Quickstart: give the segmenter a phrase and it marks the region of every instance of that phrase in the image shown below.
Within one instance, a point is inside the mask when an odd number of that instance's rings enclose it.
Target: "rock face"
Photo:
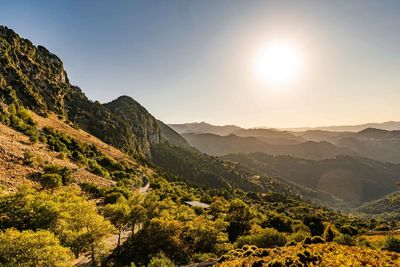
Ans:
[[[137,102],[131,98],[127,96],[121,96],[115,100],[104,105],[106,107],[110,110],[125,122],[127,127],[127,131],[131,134],[137,136],[142,136],[143,138],[139,139],[137,144],[138,148],[141,148],[148,156],[150,153],[150,146],[153,144],[158,144],[161,139],[161,132],[156,119],[142,106]]]
[[[6,104],[16,101],[28,108],[42,115],[53,112],[77,124],[83,129],[110,144],[132,155],[146,157],[150,155],[150,145],[169,140],[161,137],[171,136],[175,140],[181,138],[176,132],[169,128],[162,127],[169,133],[163,135],[156,119],[143,107],[131,98],[124,96],[104,105],[98,102],[89,100],[79,87],[70,84],[61,60],[42,46],[34,46],[29,40],[21,38],[13,31],[0,25],[0,101]]]
[[[21,38],[13,31],[5,27],[0,26],[0,82],[2,91],[7,89],[8,93],[12,91],[23,104],[39,113],[44,113],[53,111],[59,114],[64,114],[65,110],[64,103],[64,97],[71,89],[67,76],[64,70],[62,61],[56,56],[51,53],[45,48],[41,46],[36,47],[28,40]],[[3,97],[5,92],[2,92]]]

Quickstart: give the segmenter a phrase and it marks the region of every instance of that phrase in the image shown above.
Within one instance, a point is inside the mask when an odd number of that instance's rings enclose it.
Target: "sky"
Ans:
[[[347,0],[325,1],[278,1],[196,0],[176,1],[166,0],[126,1],[118,0],[21,1],[17,0],[9,1],[0,0],[0,23],[14,30],[22,37],[29,39],[36,45],[43,45],[62,59],[71,83],[80,87],[90,99],[104,103],[123,95],[129,95],[140,103],[157,118],[167,123],[199,122],[204,121],[218,125],[233,124],[245,127],[293,127],[354,124],[400,120],[400,1],[353,1]],[[302,60],[302,68],[297,78],[285,84],[272,85],[257,78],[254,69],[260,50],[270,43],[283,40],[296,47]]]

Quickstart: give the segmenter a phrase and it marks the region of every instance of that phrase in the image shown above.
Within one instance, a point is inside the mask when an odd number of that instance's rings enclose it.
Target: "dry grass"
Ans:
[[[82,142],[96,145],[97,147],[102,153],[115,160],[122,163],[125,162],[132,166],[136,167],[142,172],[146,174],[146,176],[151,177],[154,175],[154,171],[151,169],[139,164],[133,159],[123,152],[116,148],[112,146],[105,143],[96,137],[88,133],[81,129],[76,129],[67,123],[59,119],[56,114],[51,114],[45,118],[36,114],[32,112],[31,115],[35,122],[37,122],[40,128],[47,127],[51,127],[65,133],[69,136],[78,140]]]
[[[91,182],[99,185],[108,186],[114,184],[114,182],[91,173],[67,159],[57,159],[58,153],[49,150],[46,145],[39,143],[31,143],[28,137],[4,125],[0,124],[0,184],[11,191],[21,185],[29,184],[35,187],[38,184],[29,179],[30,175],[41,170],[41,166],[45,164],[55,164],[67,167],[73,170],[72,176],[78,183],[87,182]],[[120,151],[102,142],[98,139],[81,130],[76,130],[65,123],[52,116],[44,118],[32,113],[33,118],[37,122],[39,127],[50,126],[67,134],[83,142],[95,144],[105,154],[119,161],[128,161],[132,164],[136,163]],[[24,153],[31,153],[33,161],[37,164],[29,166],[24,163]]]
[[[31,114],[35,122],[37,122],[40,128],[47,127],[51,127],[65,133],[69,136],[81,141],[85,143],[95,144],[100,151],[104,154],[120,162],[126,161],[132,164],[137,164],[125,154],[119,150],[105,143],[99,139],[84,131],[80,129],[76,129],[69,125],[65,122],[59,119],[55,114],[51,114],[45,118],[36,114],[32,112]]]

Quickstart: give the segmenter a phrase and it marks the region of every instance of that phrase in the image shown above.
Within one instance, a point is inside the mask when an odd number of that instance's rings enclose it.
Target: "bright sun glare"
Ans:
[[[255,69],[257,75],[259,79],[273,86],[282,85],[289,83],[297,78],[301,70],[302,66],[302,62],[299,49],[295,46],[289,43],[281,42],[273,42],[264,47],[258,55],[256,61]]]

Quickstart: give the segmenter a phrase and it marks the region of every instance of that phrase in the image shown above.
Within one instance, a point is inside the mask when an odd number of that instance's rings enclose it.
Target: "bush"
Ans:
[[[34,157],[32,153],[28,151],[25,151],[23,157],[24,157],[23,160],[24,165],[25,165],[33,167],[35,162],[34,161]]]
[[[290,233],[292,232],[292,224],[291,219],[275,212],[270,212],[267,214],[267,218],[262,224],[262,226],[265,227],[273,228],[281,232],[285,232]]]
[[[164,253],[160,252],[151,258],[150,262],[148,265],[148,267],[172,267],[176,266]]]
[[[335,238],[335,234],[333,230],[331,225],[328,225],[325,229],[323,234],[323,238],[324,238],[326,242],[332,242],[334,239]]]
[[[93,183],[84,183],[80,184],[81,189],[85,192],[96,198],[101,197],[103,194],[103,190],[97,185]]]
[[[50,173],[52,174],[43,174],[41,178],[41,183],[43,187],[48,188],[52,190],[61,186],[62,186],[62,176],[58,174],[54,173]]]
[[[104,198],[104,204],[113,204],[117,203],[117,201],[121,198],[125,198],[124,195],[120,192],[109,192],[109,194],[108,192]]]
[[[312,235],[308,232],[302,231],[298,231],[300,232],[292,233],[288,238],[288,242],[294,242],[296,243],[304,241],[304,239],[311,236]]]
[[[389,251],[400,253],[400,239],[397,238],[393,236],[387,236],[383,243],[382,249]]]
[[[240,236],[235,243],[236,248],[237,247],[241,247],[245,245],[254,245],[261,248],[267,248],[275,246],[284,246],[287,241],[287,239],[285,235],[272,228],[266,228],[264,229],[263,229],[259,232],[255,234],[243,236]]]
[[[64,247],[60,245],[60,242],[51,232],[42,230],[35,232],[29,230],[20,232],[13,229],[8,229],[3,232],[0,232],[0,266],[50,266],[71,266],[72,264],[73,256],[69,248]]]
[[[89,166],[90,171],[94,174],[100,176],[105,177],[105,178],[109,177],[109,173],[101,166],[95,161],[93,160],[88,160]]]
[[[352,246],[355,245],[355,241],[352,236],[346,234],[343,234],[336,236],[333,241],[339,244],[344,245]]]
[[[357,228],[351,225],[347,224],[346,224],[341,227],[340,228],[340,232],[347,235],[354,236],[358,234],[359,232]]]
[[[45,174],[57,174],[61,176],[61,179],[62,185],[68,185],[72,182],[71,171],[69,168],[52,164],[48,164],[43,167],[43,170]]]

